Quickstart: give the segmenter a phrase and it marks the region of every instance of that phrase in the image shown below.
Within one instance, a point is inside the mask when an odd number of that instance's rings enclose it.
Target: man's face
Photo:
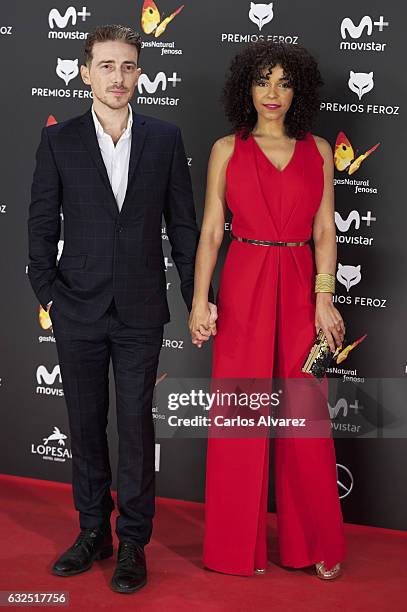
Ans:
[[[142,69],[137,68],[137,49],[132,45],[119,41],[95,42],[92,52],[93,57],[90,66],[81,65],[81,75],[84,83],[90,85],[93,93],[93,97],[112,109],[118,109],[126,107],[132,96]]]

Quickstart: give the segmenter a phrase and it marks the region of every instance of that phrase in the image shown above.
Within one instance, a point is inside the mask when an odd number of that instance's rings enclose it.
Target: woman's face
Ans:
[[[266,68],[261,71],[261,77],[258,82],[253,82],[251,89],[251,93],[254,105],[259,117],[261,116],[266,120],[276,120],[284,118],[292,102],[294,94],[294,90],[290,85],[281,65],[277,64],[272,70],[271,74],[267,74],[270,70]]]

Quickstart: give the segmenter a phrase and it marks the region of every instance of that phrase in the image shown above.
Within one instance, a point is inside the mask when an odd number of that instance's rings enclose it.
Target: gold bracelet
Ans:
[[[324,273],[316,274],[315,283],[315,293],[326,292],[334,294],[335,292],[335,276],[331,274]]]

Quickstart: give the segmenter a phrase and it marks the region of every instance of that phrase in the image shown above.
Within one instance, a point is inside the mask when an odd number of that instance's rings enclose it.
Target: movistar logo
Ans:
[[[60,366],[57,364],[52,371],[53,372],[49,372],[44,365],[40,365],[37,369],[37,373],[36,376],[38,385],[44,383],[48,385],[54,384],[57,377],[60,384],[62,382],[60,370]]]
[[[77,18],[77,14],[76,9],[72,6],[68,7],[68,8],[63,16],[60,13],[56,8],[51,9],[48,18],[49,26],[52,30],[55,25],[59,28],[65,28],[70,20],[73,26],[76,25]]]

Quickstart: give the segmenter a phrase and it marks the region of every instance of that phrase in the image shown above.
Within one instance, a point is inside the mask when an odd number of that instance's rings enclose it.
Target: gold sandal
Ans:
[[[315,564],[316,574],[318,578],[325,580],[332,580],[338,578],[341,574],[341,566],[339,562],[329,570],[325,569],[324,561]]]
[[[266,573],[266,569],[255,568],[254,571],[255,574],[257,574],[261,575]]]

